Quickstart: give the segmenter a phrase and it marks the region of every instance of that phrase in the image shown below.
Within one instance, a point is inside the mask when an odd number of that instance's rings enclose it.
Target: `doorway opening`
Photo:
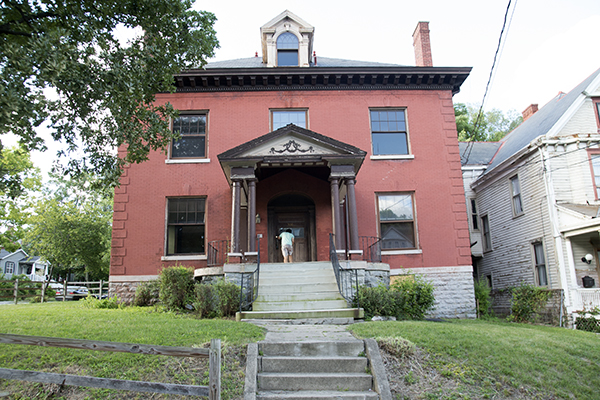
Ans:
[[[313,200],[306,196],[298,194],[286,194],[273,198],[268,204],[268,258],[271,263],[283,262],[283,255],[281,251],[280,242],[276,237],[283,229],[291,229],[294,236],[294,248],[292,258],[294,262],[315,261],[316,257],[315,218],[315,206]]]

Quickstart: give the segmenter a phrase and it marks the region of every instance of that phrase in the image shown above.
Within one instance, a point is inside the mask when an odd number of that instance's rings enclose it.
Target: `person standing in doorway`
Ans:
[[[294,239],[294,236],[291,229],[287,228],[282,232],[280,234],[277,238],[281,240],[281,248],[285,263],[289,263],[293,262],[292,259]]]

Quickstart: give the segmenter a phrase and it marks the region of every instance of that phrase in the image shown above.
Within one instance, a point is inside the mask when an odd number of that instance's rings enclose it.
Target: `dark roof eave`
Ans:
[[[313,90],[344,89],[361,90],[386,89],[409,90],[451,90],[453,94],[458,93],[462,84],[466,79],[471,71],[471,67],[411,67],[401,66],[395,67],[383,66],[381,67],[320,67],[302,68],[298,67],[270,68],[222,68],[187,70],[175,75],[175,85],[178,92],[233,91],[297,90]]]

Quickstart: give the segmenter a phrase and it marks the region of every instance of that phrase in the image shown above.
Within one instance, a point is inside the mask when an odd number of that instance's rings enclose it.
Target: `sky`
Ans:
[[[218,20],[215,26],[221,46],[212,61],[251,57],[258,51],[260,56],[260,27],[287,9],[315,27],[314,46],[317,56],[389,63],[411,66],[415,65],[412,34],[419,21],[429,21],[433,65],[442,67],[473,67],[472,72],[454,99],[455,102],[481,104],[497,47],[509,0],[424,0],[413,2],[398,0],[347,1],[303,0],[207,1],[197,0],[194,9],[213,12]],[[600,67],[600,51],[596,40],[600,23],[600,0],[511,0],[502,48],[496,63],[495,72],[484,106],[484,110],[495,108],[505,111],[513,109],[520,113],[531,104],[537,104],[541,107],[561,91],[567,92]]]

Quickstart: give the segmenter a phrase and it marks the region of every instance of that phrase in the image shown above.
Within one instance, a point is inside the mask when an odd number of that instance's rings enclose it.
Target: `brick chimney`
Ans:
[[[425,66],[429,67],[433,66],[430,42],[428,22],[419,22],[413,34],[413,44],[415,52],[415,56],[416,66]]]
[[[524,122],[534,114],[538,111],[538,104],[532,104],[526,108],[522,113],[523,118],[523,122]]]

